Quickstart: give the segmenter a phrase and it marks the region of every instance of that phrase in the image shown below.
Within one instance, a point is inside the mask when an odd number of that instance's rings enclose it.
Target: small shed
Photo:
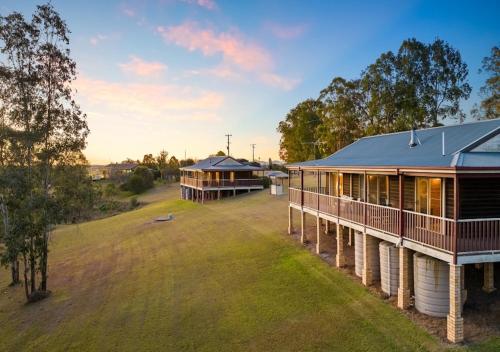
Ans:
[[[271,194],[274,195],[278,196],[284,194],[284,180],[288,178],[288,174],[281,171],[269,171],[265,173],[265,176],[269,177],[271,181],[270,190]]]

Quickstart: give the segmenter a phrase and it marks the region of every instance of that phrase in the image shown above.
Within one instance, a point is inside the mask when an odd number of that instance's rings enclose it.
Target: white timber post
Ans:
[[[301,211],[301,236],[300,241],[303,245],[305,242],[305,220],[306,222],[305,216],[305,212],[303,211]]]
[[[288,227],[288,233],[290,236],[293,232],[293,209],[290,205],[288,211],[289,220]]]
[[[320,254],[320,242],[321,224],[321,219],[318,215],[317,217],[316,240],[316,254]]]

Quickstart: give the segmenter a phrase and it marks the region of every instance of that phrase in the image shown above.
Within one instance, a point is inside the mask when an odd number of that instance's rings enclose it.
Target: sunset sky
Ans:
[[[290,109],[302,100],[311,97],[315,98],[334,76],[354,78],[384,51],[397,50],[402,40],[411,37],[428,42],[440,37],[461,51],[464,60],[469,66],[472,96],[463,106],[466,113],[478,99],[478,90],[485,78],[477,73],[482,57],[488,55],[492,46],[500,45],[499,2],[421,1],[368,2],[354,1],[270,1],[172,0],[101,1],[53,0],[53,4],[67,22],[72,32],[71,43],[72,55],[78,64],[79,77],[75,83],[79,103],[87,114],[91,132],[85,153],[91,163],[106,163],[127,158],[141,159],[146,152],[155,154],[164,149],[180,158],[187,157],[201,158],[225,148],[225,133],[232,133],[232,155],[251,159],[251,142],[256,144],[256,157],[277,159],[279,139],[276,127]],[[4,15],[15,10],[30,16],[38,2],[29,0],[0,0],[0,13]]]

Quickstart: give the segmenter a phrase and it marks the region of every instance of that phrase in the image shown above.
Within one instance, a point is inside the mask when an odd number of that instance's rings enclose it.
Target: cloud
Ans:
[[[201,29],[196,22],[189,21],[177,26],[165,27],[157,27],[157,31],[162,37],[166,43],[172,43],[191,51],[199,51],[205,56],[210,56],[221,55],[223,61],[221,65],[209,71],[205,70],[205,73],[212,74],[222,78],[229,78],[233,79],[241,75],[230,67],[235,67],[250,74],[256,74],[259,80],[271,86],[287,90],[291,89],[297,85],[299,80],[291,80],[280,76],[273,71],[274,65],[271,54],[264,48],[253,42],[247,40],[237,33],[222,32],[218,33],[211,29]]]
[[[300,79],[292,79],[288,78],[272,73],[264,73],[260,75],[261,82],[262,81],[271,86],[282,89],[282,90],[289,91],[293,89],[300,83]]]
[[[264,25],[264,28],[271,32],[272,35],[280,39],[284,39],[288,40],[297,38],[303,35],[307,29],[307,26],[304,24],[293,25],[289,26],[271,22],[269,22]]]
[[[121,8],[121,11],[125,16],[130,17],[135,17],[136,15],[136,11],[130,7],[125,5],[124,4]]]
[[[205,8],[209,10],[214,10],[217,8],[217,4],[212,0],[181,0],[184,2],[190,4],[195,4],[201,7]]]
[[[133,74],[138,76],[147,77],[155,76],[164,72],[167,68],[167,66],[160,62],[152,61],[148,62],[138,57],[131,55],[130,57],[130,61],[126,63],[119,64],[119,66],[124,72]]]
[[[230,33],[216,33],[210,29],[202,29],[194,22],[186,22],[178,26],[164,27],[158,27],[157,31],[167,43],[172,43],[185,48],[191,51],[200,51],[206,56],[212,56],[219,54],[223,56],[224,60],[236,65],[245,70],[252,71],[260,69],[269,68],[272,64],[272,59],[269,53],[263,48],[255,44],[245,41],[237,35]]]
[[[197,121],[204,120],[217,121],[217,111],[223,106],[224,98],[219,92],[202,90],[190,87],[166,84],[120,83],[89,78],[82,76],[75,81],[76,94],[81,98],[82,106],[91,110],[98,110],[105,113],[119,116],[153,120],[172,121]]]
[[[91,45],[96,46],[103,41],[108,40],[109,38],[109,36],[102,34],[98,34],[92,37],[91,37],[89,41]]]

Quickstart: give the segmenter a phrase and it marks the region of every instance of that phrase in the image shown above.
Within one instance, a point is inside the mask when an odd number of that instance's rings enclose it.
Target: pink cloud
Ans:
[[[276,37],[280,39],[294,39],[299,37],[303,35],[307,29],[307,25],[303,24],[289,26],[283,25],[276,23],[267,23],[264,27],[272,33]]]
[[[294,89],[300,82],[300,80],[298,79],[292,79],[288,78],[272,73],[264,73],[260,75],[260,80],[265,83],[271,86],[287,91]]]
[[[168,67],[160,62],[153,61],[149,62],[135,56],[130,56],[130,61],[126,63],[119,64],[119,66],[124,72],[133,74],[139,76],[147,77],[148,76],[154,76],[160,74],[166,70]]]
[[[245,70],[252,71],[270,68],[272,65],[272,59],[270,54],[263,48],[253,43],[247,42],[235,34],[227,33],[216,33],[210,29],[202,29],[194,22],[187,22],[178,26],[166,27],[158,27],[157,31],[163,38],[166,42],[175,44],[191,51],[200,51],[206,56],[212,56],[217,54],[221,54],[225,60],[240,67]]]
[[[136,15],[136,14],[135,10],[132,9],[127,7],[123,7],[125,8],[122,8],[122,13],[129,17],[135,17]]]
[[[165,84],[120,83],[88,78],[82,75],[75,82],[75,87],[84,107],[93,110],[98,110],[105,114],[120,116],[127,116],[144,119],[189,120],[216,119],[218,109],[223,105],[224,97],[219,93],[212,91],[207,91],[185,86]]]
[[[218,7],[217,6],[214,0],[182,0],[183,2],[191,4],[195,4],[201,7],[205,8],[209,10],[214,10]]]
[[[290,79],[281,76],[273,72],[274,64],[271,54],[264,48],[253,42],[246,40],[236,33],[220,32],[218,33],[211,29],[201,29],[196,22],[186,22],[180,25],[168,27],[158,27],[157,31],[162,37],[166,43],[172,43],[191,51],[199,51],[205,56],[209,56],[222,55],[222,64],[214,68],[206,70],[201,70],[200,73],[212,75],[221,78],[234,80],[243,78],[241,71],[251,74],[259,80],[267,85],[285,90],[293,89],[300,81],[296,79]],[[234,69],[238,68],[240,72]]]

